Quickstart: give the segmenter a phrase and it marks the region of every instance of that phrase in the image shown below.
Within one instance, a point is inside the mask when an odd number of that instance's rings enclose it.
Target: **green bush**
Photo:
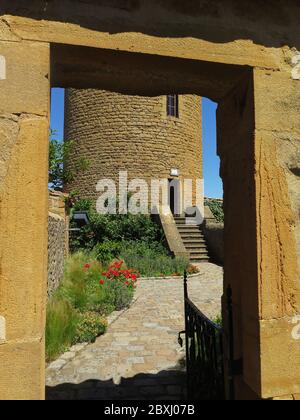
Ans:
[[[121,242],[113,241],[108,241],[106,242],[97,244],[93,249],[94,253],[96,256],[97,260],[103,263],[104,264],[109,264],[113,259],[118,258],[121,252],[122,248],[122,244]]]
[[[72,253],[82,249],[91,251],[91,250],[100,244],[110,241],[112,242],[129,241],[161,242],[164,237],[162,230],[157,224],[153,222],[149,216],[140,214],[141,215],[131,215],[133,214],[124,215],[116,214],[100,215],[93,208],[90,200],[80,200],[75,205],[73,210],[84,210],[88,212],[90,223],[89,225],[82,228],[80,232],[73,235],[70,242]]]
[[[224,222],[224,214],[223,203],[222,201],[210,199],[205,201],[205,205],[209,207],[213,215],[217,221],[218,222]]]
[[[58,295],[54,295],[49,302],[47,306],[46,340],[46,356],[48,361],[54,360],[58,355],[62,353],[73,343],[76,332],[76,330],[78,319],[78,314],[67,299],[65,299]]]
[[[108,295],[110,295],[113,299],[113,305],[115,308],[115,310],[119,311],[125,308],[130,304],[132,300],[134,295],[134,291],[133,290],[123,286],[121,283],[110,281],[106,283],[106,288]]]
[[[90,199],[82,199],[77,201],[76,201],[73,206],[72,210],[75,211],[86,211],[88,212],[92,211],[93,203],[94,202]]]
[[[107,328],[107,323],[106,319],[100,316],[96,313],[90,312],[85,312],[87,313],[81,314],[80,318],[77,324],[76,332],[73,343],[77,343],[94,342],[98,336],[105,333]]]
[[[99,287],[99,280],[98,279],[89,282],[87,286],[88,299],[87,302],[87,311],[95,312],[101,315],[108,315],[116,309],[114,303],[114,296],[107,290],[102,289],[104,288]]]

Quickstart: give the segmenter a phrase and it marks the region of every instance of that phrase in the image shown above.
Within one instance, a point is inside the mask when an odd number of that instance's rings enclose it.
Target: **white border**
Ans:
[[[4,56],[0,55],[0,80],[5,80],[6,78],[6,60]]]

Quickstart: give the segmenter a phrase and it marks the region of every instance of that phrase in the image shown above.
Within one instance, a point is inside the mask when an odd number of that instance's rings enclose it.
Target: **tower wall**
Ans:
[[[87,170],[79,173],[65,188],[69,192],[75,189],[82,198],[98,199],[99,194],[96,190],[96,185],[99,180],[105,178],[112,178],[118,185],[119,171],[127,171],[129,180],[139,178],[146,180],[149,185],[151,179],[173,178],[169,175],[172,168],[178,169],[181,179],[202,179],[202,129],[201,98],[196,95],[185,95],[179,96],[179,118],[167,116],[167,96],[152,97],[130,96],[105,91],[66,89],[65,110],[65,140],[71,140],[73,143],[67,164],[68,170],[75,172],[78,160],[83,157],[89,160],[89,166]]]

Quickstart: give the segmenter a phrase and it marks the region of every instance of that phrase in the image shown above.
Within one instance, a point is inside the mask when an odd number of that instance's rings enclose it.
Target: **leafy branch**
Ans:
[[[73,141],[64,142],[56,139],[57,131],[51,129],[49,139],[49,182],[54,189],[61,190],[65,184],[73,181],[77,175],[81,172],[85,172],[89,168],[90,164],[89,160],[83,157],[81,157],[76,161],[74,170],[71,170],[66,167],[65,163],[70,155],[71,150],[74,143]]]

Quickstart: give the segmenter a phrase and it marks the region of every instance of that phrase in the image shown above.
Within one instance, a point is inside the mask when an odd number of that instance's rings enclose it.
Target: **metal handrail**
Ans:
[[[234,400],[235,395],[234,380],[234,376],[242,374],[242,360],[234,360],[233,310],[232,297],[232,290],[229,285],[226,292],[227,304],[226,312],[227,316],[228,334],[227,340],[228,348],[228,374],[225,381],[225,366],[223,344],[225,333],[223,328],[215,323],[204,314],[189,298],[188,293],[187,274],[185,271],[184,278],[184,295],[185,317],[185,331],[180,332],[178,340],[181,346],[183,346],[183,341],[180,335],[185,334],[186,350],[187,388],[189,399],[225,399],[225,388],[227,388],[227,395],[229,400]]]

